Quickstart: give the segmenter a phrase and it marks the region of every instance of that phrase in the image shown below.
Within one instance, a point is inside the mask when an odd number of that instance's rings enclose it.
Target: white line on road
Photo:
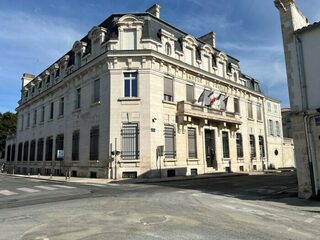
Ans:
[[[50,186],[61,188],[70,189],[74,189],[77,187],[63,185],[52,185]]]
[[[17,193],[7,190],[0,190],[0,194],[7,196],[14,195],[18,194]]]
[[[17,190],[30,193],[40,192],[40,190],[29,188],[17,188]]]
[[[36,186],[34,187],[46,190],[57,190],[57,188],[46,186]]]
[[[313,218],[309,218],[304,221],[304,222],[308,223],[312,223],[315,219]]]

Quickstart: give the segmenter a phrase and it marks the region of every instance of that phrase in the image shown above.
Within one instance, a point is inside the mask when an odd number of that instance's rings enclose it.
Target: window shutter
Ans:
[[[164,94],[166,95],[173,96],[173,80],[174,79],[165,77],[164,80]]]

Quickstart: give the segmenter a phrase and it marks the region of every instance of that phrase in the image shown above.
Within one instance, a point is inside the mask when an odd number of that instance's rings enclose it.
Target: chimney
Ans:
[[[22,81],[22,89],[31,81],[35,78],[35,75],[28,73],[24,73],[21,79]]]
[[[214,32],[210,32],[208,33],[203,36],[202,36],[198,38],[208,44],[214,48],[216,47],[216,33]]]
[[[155,4],[148,9],[145,11],[153,15],[158,18],[160,18],[160,10],[161,6],[159,4]]]

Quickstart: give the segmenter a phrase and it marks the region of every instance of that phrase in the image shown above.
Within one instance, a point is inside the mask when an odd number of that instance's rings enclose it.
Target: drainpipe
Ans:
[[[311,114],[305,113],[304,116],[304,126],[306,134],[305,136],[306,138],[308,154],[309,165],[311,180],[312,188],[312,192],[314,196],[317,196],[319,191],[318,186],[318,182],[317,169],[317,165],[316,161],[315,154],[314,142],[312,138],[311,123],[311,119],[312,119],[317,116],[320,116],[320,114],[319,113],[315,113]]]

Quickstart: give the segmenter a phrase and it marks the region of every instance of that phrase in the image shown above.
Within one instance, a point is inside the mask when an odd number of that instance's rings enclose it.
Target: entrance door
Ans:
[[[217,164],[215,152],[215,134],[214,130],[205,129],[205,149],[206,157],[207,167],[210,167],[217,168]]]

